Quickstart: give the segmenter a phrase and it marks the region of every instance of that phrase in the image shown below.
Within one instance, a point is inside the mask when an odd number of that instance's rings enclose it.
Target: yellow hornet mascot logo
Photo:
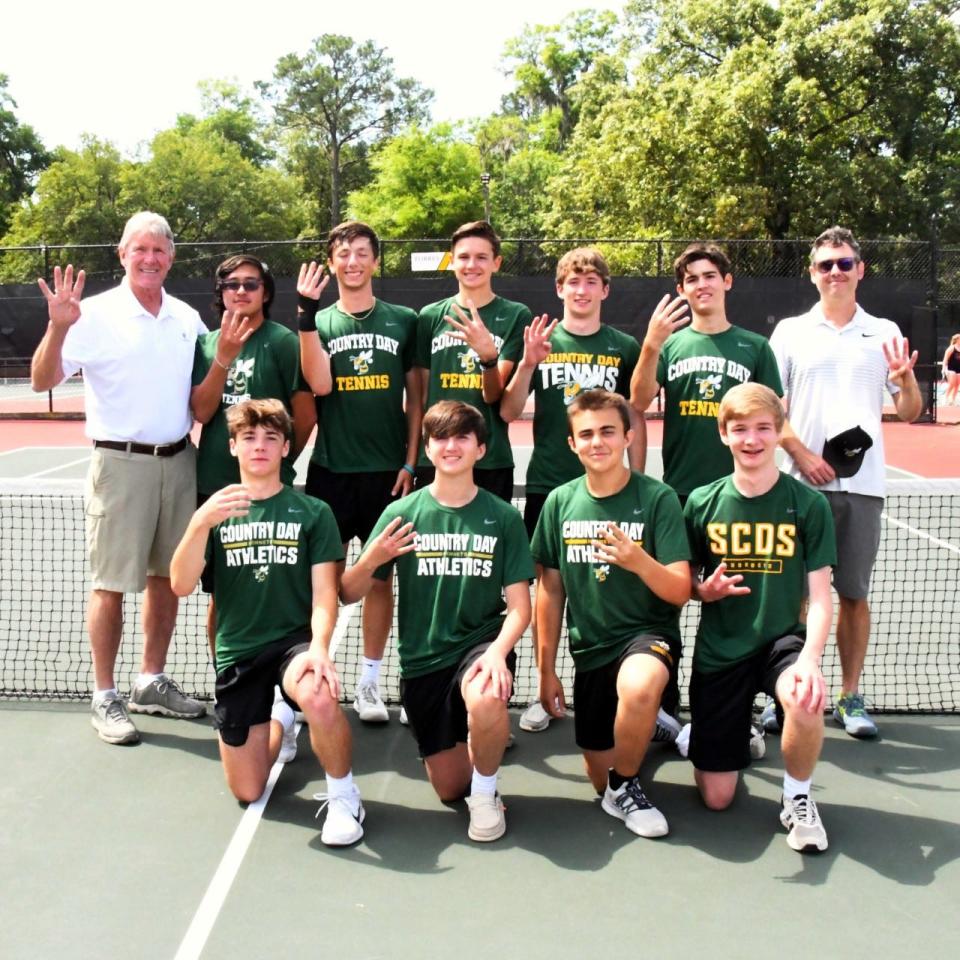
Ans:
[[[701,398],[709,400],[713,399],[717,391],[721,390],[722,374],[715,374],[710,376],[696,379],[696,382],[698,386]]]
[[[461,369],[467,374],[475,372],[477,357],[471,349],[457,355],[460,363]]]
[[[373,363],[373,349],[362,351],[362,352],[349,358],[353,364],[354,369],[356,373],[362,375],[367,373],[371,364]]]

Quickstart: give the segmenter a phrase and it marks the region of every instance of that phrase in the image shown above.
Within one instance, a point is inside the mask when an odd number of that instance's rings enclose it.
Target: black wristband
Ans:
[[[478,360],[480,367],[485,370],[489,369],[493,369],[497,367],[499,362],[499,356],[489,361]]]
[[[315,320],[319,308],[319,301],[298,294],[298,329],[304,332],[317,331]]]

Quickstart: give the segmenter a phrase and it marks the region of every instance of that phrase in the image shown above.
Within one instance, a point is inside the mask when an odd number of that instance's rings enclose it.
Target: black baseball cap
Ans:
[[[859,426],[855,426],[825,441],[822,455],[824,459],[833,469],[838,477],[848,478],[853,476],[860,470],[866,451],[872,447],[873,441],[870,435]]]

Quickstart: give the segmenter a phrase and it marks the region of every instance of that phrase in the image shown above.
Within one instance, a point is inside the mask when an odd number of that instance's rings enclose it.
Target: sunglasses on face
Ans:
[[[846,273],[852,271],[857,263],[856,258],[850,257],[844,257],[833,259],[826,259],[815,263],[814,266],[817,271],[822,274],[829,274],[835,265],[841,271]]]
[[[220,290],[228,290],[235,293],[241,290],[251,291],[251,292],[259,290],[263,285],[262,279],[249,278],[241,280],[228,280],[220,283]]]

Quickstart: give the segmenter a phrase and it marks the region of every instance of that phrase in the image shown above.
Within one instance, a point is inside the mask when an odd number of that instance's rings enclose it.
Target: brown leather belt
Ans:
[[[94,440],[93,444],[95,448],[102,448],[124,452],[150,455],[160,457],[171,457],[182,451],[187,445],[190,437],[186,436],[177,442],[155,445],[131,442],[100,440]]]

